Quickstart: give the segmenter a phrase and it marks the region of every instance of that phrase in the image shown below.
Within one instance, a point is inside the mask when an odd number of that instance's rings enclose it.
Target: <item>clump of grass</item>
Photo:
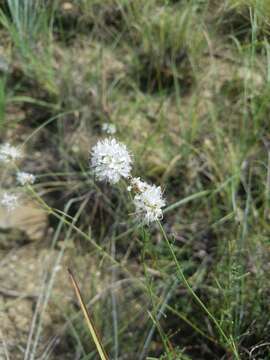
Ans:
[[[268,342],[269,325],[264,313],[269,312],[267,281],[269,274],[268,238],[269,202],[269,84],[268,1],[228,1],[224,3],[208,1],[88,1],[55,3],[55,8],[34,7],[30,9],[13,0],[6,3],[1,16],[4,34],[9,40],[19,72],[8,72],[0,87],[0,120],[5,134],[15,133],[13,141],[20,140],[22,131],[28,131],[24,139],[33,153],[32,163],[38,179],[31,194],[49,213],[54,239],[73,239],[77,247],[72,254],[74,262],[82,263],[83,259],[77,254],[86,254],[91,264],[86,280],[81,280],[96,326],[101,329],[104,345],[112,358],[169,359],[207,359],[269,357]],[[167,242],[157,226],[142,228],[134,221],[134,207],[128,200],[124,185],[112,188],[94,181],[88,166],[89,150],[101,135],[104,122],[116,125],[116,136],[130,148],[137,158],[133,174],[142,175],[150,182],[160,184],[165,191],[168,203],[163,222]],[[59,335],[66,345],[54,350],[55,356],[80,356],[85,359],[93,359],[98,356],[82,319],[72,319],[80,312],[73,303],[67,306],[60,303],[64,331]],[[42,320],[36,316],[26,349],[27,357],[37,355],[42,334]],[[8,110],[25,111],[24,120],[18,125],[11,119]],[[44,312],[54,289],[45,287],[40,302],[45,298]],[[67,24],[65,18],[73,21]]]
[[[181,88],[189,87],[192,80],[192,66],[195,66],[204,49],[205,40],[201,31],[203,24],[199,22],[200,12],[197,5],[192,3],[173,7],[165,6],[167,5],[159,6],[154,0],[147,3],[133,2],[127,8],[125,18],[127,25],[127,35],[136,50],[132,63],[132,71],[137,79],[141,89],[159,92],[165,88],[174,88],[175,81],[179,82]],[[188,72],[191,76],[188,82]],[[193,32],[189,31],[193,26]],[[185,78],[182,76],[185,72]]]
[[[54,80],[54,71],[52,61],[52,54],[50,44],[52,38],[50,16],[52,17],[53,9],[49,10],[43,1],[44,0],[22,2],[15,0],[11,0],[7,2],[6,9],[0,11],[0,21],[2,25],[8,32],[15,50],[15,56],[19,56],[19,62],[22,67],[22,71],[39,84],[51,94],[55,95],[57,91]],[[41,41],[46,42],[46,46],[42,47],[40,45]]]

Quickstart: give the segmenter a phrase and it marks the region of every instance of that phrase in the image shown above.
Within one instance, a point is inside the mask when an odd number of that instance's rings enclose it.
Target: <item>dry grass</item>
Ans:
[[[0,33],[4,43],[0,48],[0,140],[24,144],[25,156],[20,167],[37,174],[38,180],[34,187],[35,203],[43,199],[48,223],[42,239],[21,241],[13,230],[0,230],[0,249],[5,269],[0,272],[5,291],[0,294],[1,317],[3,321],[3,358],[32,360],[37,359],[97,359],[97,354],[72,293],[66,272],[66,265],[74,268],[95,324],[102,334],[103,344],[108,351],[110,359],[182,359],[186,360],[233,359],[232,346],[236,347],[241,359],[268,359],[270,355],[269,344],[269,321],[266,315],[269,311],[269,182],[269,105],[270,55],[269,36],[270,8],[267,0],[189,1],[143,1],[111,0],[49,1],[46,5],[40,0],[36,8],[27,7],[27,2],[11,0],[1,2]],[[122,186],[112,188],[95,182],[88,165],[89,150],[103,134],[101,125],[107,122],[116,124],[118,138],[127,144],[136,157],[135,174],[162,186],[168,203],[163,224],[171,242],[173,252],[197,296],[201,298],[231,343],[226,342],[211,319],[192,298],[177,275],[177,266],[157,226],[143,229],[135,224],[131,215],[133,211]],[[14,168],[1,168],[1,189],[15,189]],[[32,266],[45,276],[37,282],[27,275],[26,263],[28,250]],[[21,268],[25,274],[26,291],[19,286]],[[17,304],[21,304],[24,313],[22,326]],[[52,258],[47,261],[36,255],[43,253]],[[18,257],[8,263],[13,254]]]

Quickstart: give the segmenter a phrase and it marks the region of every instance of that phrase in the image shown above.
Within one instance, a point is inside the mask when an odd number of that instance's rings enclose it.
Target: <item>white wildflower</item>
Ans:
[[[21,151],[18,147],[12,146],[8,143],[5,143],[0,146],[0,161],[7,162],[17,160],[17,159],[22,157],[22,155]]]
[[[165,205],[165,201],[162,196],[161,188],[154,185],[150,185],[137,179],[135,179],[137,183],[138,190],[134,198],[134,202],[136,210],[136,214],[146,222],[148,223],[162,219],[163,215],[162,209]]]
[[[107,181],[113,184],[117,183],[121,177],[126,178],[130,177],[132,159],[125,145],[117,142],[115,139],[108,139],[108,138],[98,142],[94,147],[92,151],[92,155],[91,166],[93,168],[97,178],[102,181]]]
[[[2,206],[6,208],[8,212],[9,212],[15,209],[18,205],[18,196],[14,194],[5,192],[7,193],[4,193],[0,201]]]
[[[19,184],[23,186],[29,184],[33,184],[35,182],[36,178],[33,174],[25,172],[17,172],[17,180]]]
[[[105,123],[103,124],[102,125],[102,131],[110,135],[114,135],[116,132],[116,126],[114,124],[110,123]]]

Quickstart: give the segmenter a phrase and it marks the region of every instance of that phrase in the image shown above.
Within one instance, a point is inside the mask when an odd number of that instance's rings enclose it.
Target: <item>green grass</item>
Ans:
[[[36,308],[28,338],[20,347],[26,349],[25,360],[44,359],[98,359],[97,353],[74,297],[65,302],[54,294],[55,268],[66,259],[78,279],[86,302],[110,359],[181,359],[185,360],[270,359],[268,282],[270,275],[269,263],[270,173],[269,161],[270,59],[270,6],[267,0],[188,1],[94,0],[34,2],[3,1],[0,13],[0,33],[5,42],[0,54],[9,66],[0,81],[0,141],[24,142],[30,170],[38,176],[33,195],[38,202],[41,194],[49,215],[51,230],[47,243],[39,244],[57,252],[53,269],[48,270],[38,302],[41,312]],[[132,215],[134,211],[123,184],[112,188],[94,180],[88,165],[89,150],[102,135],[101,127],[104,122],[113,122],[117,128],[117,136],[134,154],[134,173],[163,187],[167,203],[161,231],[158,225],[143,228],[135,222]],[[57,324],[49,332],[60,341],[50,343],[43,317],[58,308]],[[0,175],[2,185],[13,186],[5,177],[10,168]],[[17,348],[11,346],[6,348],[12,359],[17,355]],[[63,290],[63,297],[71,293],[68,280]],[[14,113],[23,114],[22,120],[14,118]]]

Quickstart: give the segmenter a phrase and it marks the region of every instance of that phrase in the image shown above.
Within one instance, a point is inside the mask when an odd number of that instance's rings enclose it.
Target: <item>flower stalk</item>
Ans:
[[[233,340],[228,337],[223,330],[219,323],[209,310],[201,300],[196,294],[189,283],[185,276],[177,258],[173,249],[173,248],[161,223],[158,220],[158,224],[164,239],[173,259],[176,266],[178,275],[191,295],[196,301],[208,316],[213,322],[217,328],[220,334],[225,341],[230,347],[234,355],[236,360],[240,360],[240,358],[238,352],[234,343]]]

